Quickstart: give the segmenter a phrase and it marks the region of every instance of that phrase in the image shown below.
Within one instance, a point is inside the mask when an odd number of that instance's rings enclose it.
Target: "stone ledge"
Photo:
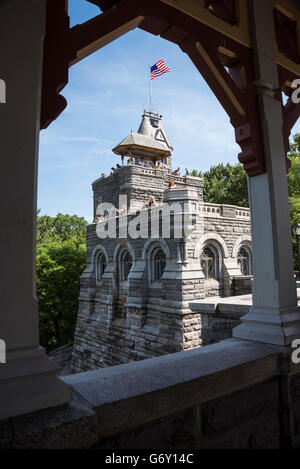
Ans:
[[[233,304],[217,302],[213,303],[198,303],[190,303],[189,305],[191,309],[194,314],[214,314],[223,315],[226,317],[229,315],[239,318],[249,312],[249,305],[243,304]]]
[[[96,443],[97,427],[97,421],[95,413],[80,395],[74,391],[72,401],[68,404],[37,411],[29,414],[0,421],[0,449],[58,449],[87,448]]]
[[[8,361],[6,364],[1,365],[0,382],[0,402],[6,403],[0,410],[0,420],[50,407],[70,402],[71,398],[71,388],[56,377],[59,367],[53,362],[45,357],[35,358]]]
[[[196,349],[132,363],[105,368],[63,377],[64,382],[71,385],[91,406],[96,413],[99,423],[98,439],[113,435],[167,416],[199,404],[233,392],[268,379],[279,374],[277,353],[274,349],[256,343],[232,339],[228,339],[219,343]]]
[[[160,419],[165,419],[189,410],[214,399],[225,397],[253,385],[263,383],[279,375],[279,367],[278,352],[276,348],[251,342],[234,339],[229,339],[215,344],[185,352],[176,353],[142,361],[110,367],[64,377],[60,379],[73,387],[73,398],[71,403],[0,421],[0,448],[91,448],[105,438],[129,431],[138,427],[146,427],[150,423]]]

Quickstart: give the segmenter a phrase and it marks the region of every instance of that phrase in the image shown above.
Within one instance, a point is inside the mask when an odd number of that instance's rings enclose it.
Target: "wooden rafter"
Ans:
[[[225,34],[219,28],[223,17],[225,26],[227,15],[229,25],[232,29],[236,12],[230,8],[231,2],[221,0],[213,2],[217,19],[216,27],[212,26],[207,18],[209,3],[201,0],[202,8],[206,16],[204,21],[197,17],[193,1],[153,0],[89,0],[105,12],[82,24],[69,29],[69,18],[63,6],[62,0],[48,0],[45,46],[44,52],[43,89],[41,128],[45,128],[62,112],[66,105],[66,101],[59,93],[68,81],[68,68],[103,46],[136,27],[162,37],[177,44],[183,51],[187,53],[210,87],[227,113],[235,130],[236,140],[242,148],[239,158],[250,177],[265,171],[260,123],[255,87],[251,48],[249,42],[241,40],[239,35],[234,39],[231,30],[224,28]],[[298,117],[300,112],[289,99],[283,110],[284,126],[283,131],[287,147],[291,129]],[[278,65],[280,89],[276,91],[277,99],[282,99],[279,91],[286,88],[288,78],[286,69]],[[189,15],[184,5],[193,5],[194,11]],[[291,33],[295,34],[294,27]],[[245,27],[245,16],[243,22]]]
[[[112,8],[84,23],[71,28],[69,32],[69,50],[70,54],[69,61],[69,66],[73,65],[97,50],[140,25],[144,18],[142,14],[141,2],[137,0],[128,0],[121,3],[116,7]]]

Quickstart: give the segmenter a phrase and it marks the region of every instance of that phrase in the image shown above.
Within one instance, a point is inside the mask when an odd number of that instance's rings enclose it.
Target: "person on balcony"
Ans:
[[[171,173],[174,175],[180,176],[180,169],[182,168],[179,167]]]
[[[123,215],[127,213],[127,207],[124,203],[119,210],[118,208],[117,210],[117,207],[115,210],[119,215]]]
[[[154,196],[150,196],[148,201],[148,205],[147,203],[146,207],[148,209],[158,205],[158,203],[156,201]]]
[[[103,220],[104,219],[104,215],[103,214],[99,212],[100,213],[97,213],[95,218],[94,220],[94,224],[96,224]]]

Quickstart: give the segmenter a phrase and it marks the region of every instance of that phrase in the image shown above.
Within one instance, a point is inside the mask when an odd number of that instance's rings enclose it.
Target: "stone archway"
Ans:
[[[60,0],[15,0],[1,3],[0,25],[1,37],[0,48],[2,76],[7,85],[6,103],[1,105],[2,111],[0,151],[4,178],[1,187],[2,212],[0,235],[2,269],[6,274],[3,279],[2,309],[5,313],[0,316],[0,332],[7,345],[6,378],[2,377],[0,419],[68,402],[71,398],[71,389],[56,378],[57,367],[49,364],[39,346],[38,319],[35,280],[35,226],[39,120],[43,129],[58,116],[66,106],[66,100],[59,94],[68,81],[68,68],[102,46],[131,29],[138,26],[178,44],[191,58],[230,116],[242,153],[240,157],[251,177],[249,181],[253,235],[253,249],[256,283],[253,298],[254,311],[249,313],[245,322],[233,332],[235,337],[288,346],[300,330],[300,320],[293,272],[285,162],[283,158],[288,148],[288,136],[293,125],[299,117],[300,109],[290,98],[283,107],[281,93],[299,74],[300,66],[291,58],[288,48],[273,39],[274,11],[281,0],[275,3],[264,0],[249,2],[250,13],[246,15],[246,26],[251,29],[252,41],[247,46],[229,32],[228,18],[218,17],[219,27],[213,14],[210,18],[215,24],[209,26],[203,12],[210,15],[203,1],[195,8],[195,2],[187,0],[149,0],[94,1],[107,11],[98,17],[78,27],[70,28],[64,2]],[[286,1],[285,6],[299,22],[299,13]],[[8,403],[3,391],[4,387],[13,389]],[[47,390],[43,389],[41,377],[47,375]],[[235,31],[243,31],[243,25],[235,25]],[[31,372],[24,374],[24,363]],[[262,121],[265,129],[262,143]],[[267,158],[267,172],[263,163]],[[23,399],[26,394],[33,399]]]
[[[227,246],[225,242],[221,236],[214,232],[207,232],[200,238],[195,247],[194,252],[194,258],[199,258],[201,252],[203,248],[204,244],[210,241],[215,242],[218,246],[219,244],[219,251],[221,247],[222,253],[222,257],[224,258],[228,258],[229,256],[229,252]]]
[[[229,252],[225,242],[221,236],[214,232],[208,232],[203,235],[199,240],[196,245],[194,251],[194,259],[198,259],[200,265],[201,263],[201,258],[202,254],[206,248],[212,249],[212,252],[214,252],[215,261],[215,275],[211,278],[206,278],[205,283],[205,292],[206,296],[223,296],[224,292],[225,276],[226,267],[225,266],[225,261],[229,256]]]
[[[251,246],[252,239],[251,236],[247,235],[242,235],[236,240],[232,249],[232,252],[231,257],[235,259],[236,259],[238,251],[241,245],[244,244]]]

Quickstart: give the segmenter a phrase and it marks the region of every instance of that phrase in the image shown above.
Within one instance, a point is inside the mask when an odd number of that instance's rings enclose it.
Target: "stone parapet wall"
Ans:
[[[279,347],[234,339],[230,339],[212,345],[143,361],[63,377],[62,380],[74,389],[72,403],[0,421],[0,449],[95,448],[113,450],[149,449],[192,450],[194,465],[202,462],[198,449],[243,449],[300,448],[300,378],[299,365],[292,365],[290,352]]]
[[[240,219],[250,220],[250,209],[248,208],[223,204],[216,204],[204,202],[202,209],[202,212],[208,217],[212,216],[213,217],[239,218]]]
[[[188,409],[127,432],[123,432],[103,440],[96,444],[94,448],[105,449],[119,449],[142,448],[152,449],[163,448],[180,450],[188,448],[193,449],[275,449],[281,448],[281,439],[280,417],[278,412],[279,404],[279,396],[278,381],[274,379],[249,387],[225,397],[219,398]],[[194,454],[193,460],[201,463],[200,459]],[[263,409],[260,413],[259,409]]]
[[[119,195],[123,195],[127,196],[129,209],[140,209],[143,205],[147,203],[150,196],[154,196],[158,203],[163,202],[163,193],[169,186],[170,180],[174,181],[176,188],[184,188],[188,187],[198,191],[200,201],[202,199],[203,183],[203,179],[190,176],[184,177],[173,175],[166,171],[162,170],[154,170],[134,165],[123,166],[123,167],[112,175],[95,180],[92,185],[94,196],[94,214],[99,203],[108,202],[112,204],[116,207],[119,207]]]
[[[199,321],[201,322],[201,332],[202,344],[206,345],[228,339],[232,337],[232,330],[241,323],[241,318],[249,312],[249,307],[252,303],[252,298],[251,295],[243,296],[228,298],[208,298],[207,300],[195,301],[188,305],[193,313],[194,317],[200,317]]]
[[[253,276],[235,276],[233,279],[233,290],[235,295],[243,295],[252,293],[252,284]]]

